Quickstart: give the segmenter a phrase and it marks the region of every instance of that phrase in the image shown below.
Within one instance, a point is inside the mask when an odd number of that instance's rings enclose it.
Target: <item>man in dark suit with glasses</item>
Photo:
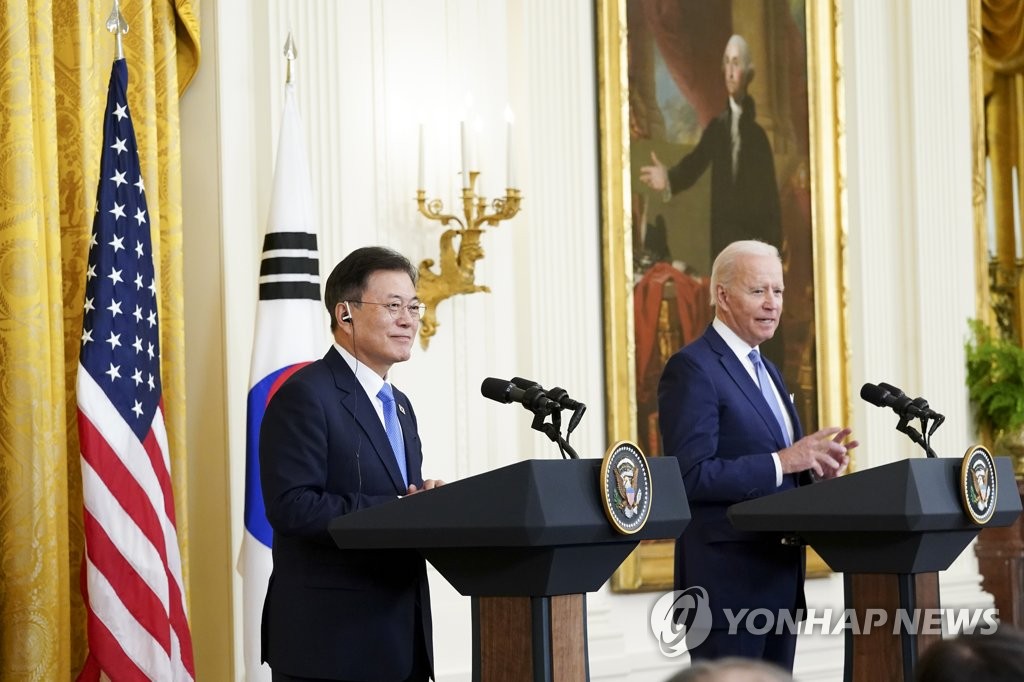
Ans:
[[[439,486],[443,482],[421,477],[422,454],[415,413],[406,395],[392,387],[387,375],[393,364],[409,359],[423,309],[415,293],[416,271],[404,256],[383,247],[356,249],[336,266],[326,282],[325,300],[335,341],[324,357],[297,371],[274,395],[263,418],[260,441],[261,482],[267,517],[273,529],[273,568],[263,612],[262,656],[271,667],[274,680],[423,681],[433,677],[430,599],[424,560],[415,551],[339,550],[332,541],[327,526],[335,517]]]

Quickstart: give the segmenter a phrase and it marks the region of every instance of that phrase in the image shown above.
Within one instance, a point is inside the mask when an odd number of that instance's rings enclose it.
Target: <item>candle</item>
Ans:
[[[470,186],[469,160],[465,121],[460,121],[461,148],[463,183],[463,189],[468,189]]]
[[[506,117],[507,155],[506,188],[515,188],[515,173],[513,137],[513,123],[514,117],[510,107],[506,106]]]
[[[1021,221],[1021,213],[1019,196],[1018,177],[1017,166],[1012,167],[1012,197],[1013,219],[1015,250],[1015,255],[1018,260],[1022,258],[1023,251],[1022,246]]]
[[[425,190],[425,165],[424,142],[424,126],[420,122],[419,127],[418,163],[418,180],[417,189],[421,190]]]
[[[480,171],[479,158],[479,154],[480,140],[482,136],[482,123],[481,119],[478,115],[474,120],[473,129],[470,141],[471,152],[470,156],[471,170]]]

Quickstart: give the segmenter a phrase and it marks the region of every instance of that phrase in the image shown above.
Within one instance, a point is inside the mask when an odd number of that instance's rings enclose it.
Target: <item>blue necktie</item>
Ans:
[[[404,482],[408,488],[408,479],[406,457],[404,443],[396,409],[396,405],[391,385],[385,382],[376,396],[383,402],[383,409],[385,429]]]
[[[780,406],[771,387],[771,380],[767,372],[757,349],[752,349],[748,356],[755,368],[756,373],[761,392],[777,421],[780,427],[786,446],[790,446],[792,442],[782,414]]]

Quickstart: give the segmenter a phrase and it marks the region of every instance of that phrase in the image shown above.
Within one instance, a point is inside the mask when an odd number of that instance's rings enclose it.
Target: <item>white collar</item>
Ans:
[[[336,342],[332,345],[339,353],[346,362],[369,397],[375,398],[386,380],[378,375],[365,364],[361,362],[348,351]]]
[[[716,316],[712,323],[713,328],[716,330],[732,351],[743,363],[750,363],[749,354],[751,350],[757,349],[757,346],[751,346],[741,339],[726,323]]]

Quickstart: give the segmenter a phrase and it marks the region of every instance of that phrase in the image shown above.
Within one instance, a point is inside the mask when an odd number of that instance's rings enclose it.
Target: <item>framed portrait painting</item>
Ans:
[[[713,317],[708,283],[713,258],[729,241],[754,237],[776,245],[782,255],[786,290],[782,318],[777,335],[760,350],[782,370],[806,434],[825,424],[848,422],[843,256],[845,225],[842,195],[842,135],[838,0],[596,0],[608,440],[632,439],[648,457],[664,453],[658,426],[657,385],[666,361],[675,351],[701,335]],[[672,587],[672,541],[644,542],[613,576],[612,588],[619,591],[661,590]],[[808,565],[811,575],[828,571],[816,557]],[[663,185],[648,180],[660,171]]]

